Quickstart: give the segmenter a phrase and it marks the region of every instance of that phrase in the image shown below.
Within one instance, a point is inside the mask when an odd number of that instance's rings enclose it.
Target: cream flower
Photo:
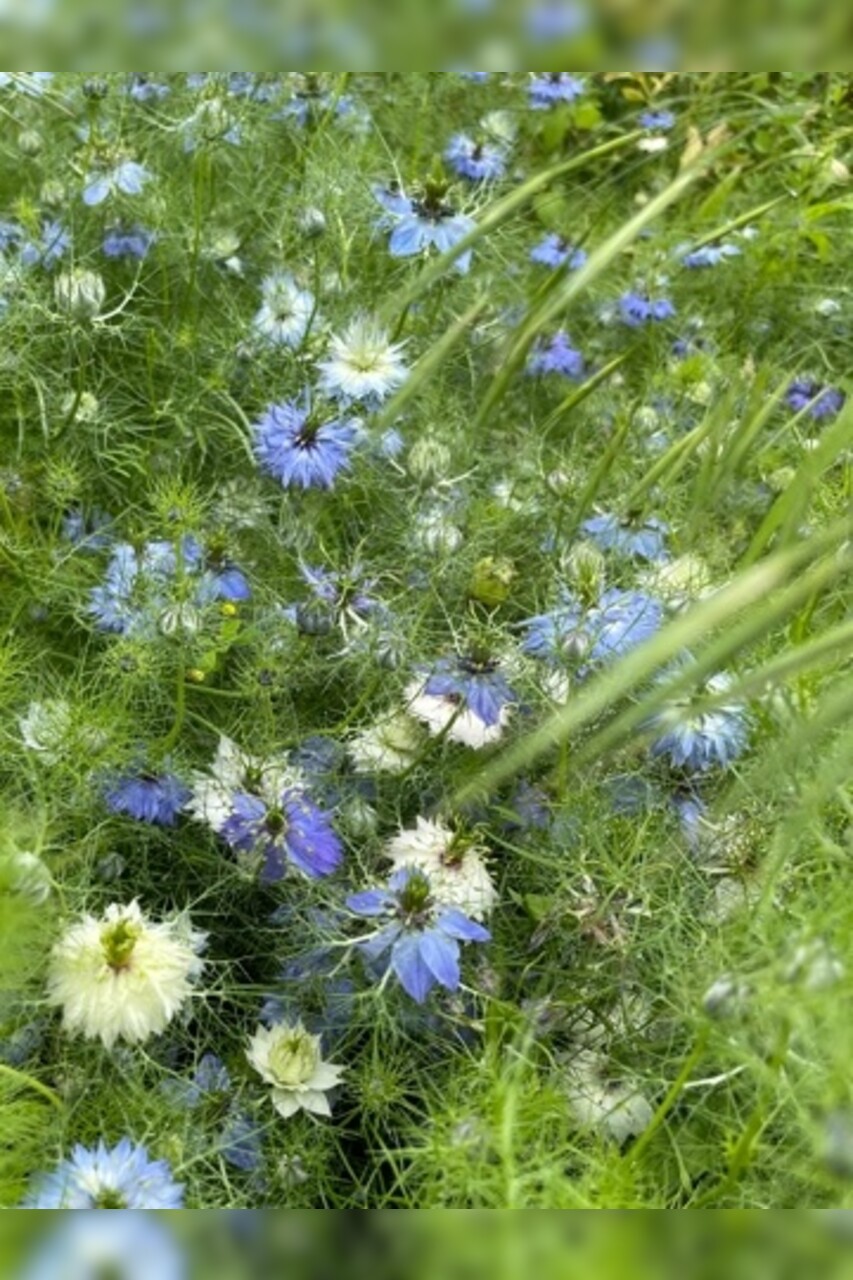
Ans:
[[[272,1088],[272,1100],[277,1111],[286,1119],[303,1109],[315,1115],[330,1116],[331,1110],[326,1092],[338,1084],[344,1067],[322,1061],[320,1037],[309,1034],[300,1022],[292,1026],[282,1023],[269,1027],[259,1026],[251,1040],[247,1053],[248,1061]]]
[[[198,954],[207,939],[205,934],[192,930],[185,916],[162,922],[149,922],[135,899],[128,905],[110,904],[101,920],[89,915],[70,927],[52,949],[48,977],[48,1002],[62,1008],[64,1029],[91,1039],[99,1038],[108,1049],[119,1039],[138,1044],[163,1031],[190,997],[194,983],[204,968]]]
[[[595,1129],[604,1136],[621,1145],[630,1138],[639,1136],[649,1125],[654,1114],[646,1097],[628,1080],[611,1079],[606,1060],[588,1051],[582,1051],[574,1057],[567,1080],[566,1091],[574,1116],[582,1127]]]
[[[401,385],[407,375],[407,368],[401,357],[402,344],[391,344],[385,331],[374,321],[366,317],[359,317],[350,324],[342,336],[331,337],[331,359],[319,362],[320,386],[329,395],[347,400],[369,400],[378,404],[391,392]]]
[[[404,771],[415,761],[419,748],[418,732],[408,716],[401,712],[387,717],[355,735],[349,743],[349,751],[358,772],[382,772],[399,773]]]
[[[435,900],[443,905],[456,907],[470,918],[481,921],[496,904],[497,893],[483,859],[483,850],[439,822],[417,817],[415,829],[405,829],[389,841],[386,852],[396,868],[411,865],[427,874]]]

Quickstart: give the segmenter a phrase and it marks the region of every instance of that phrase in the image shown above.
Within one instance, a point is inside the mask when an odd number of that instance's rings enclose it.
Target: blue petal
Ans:
[[[458,942],[438,929],[427,930],[421,935],[419,948],[421,957],[436,979],[442,986],[451,991],[457,990],[460,978],[459,957],[459,947]]]
[[[417,934],[404,934],[397,939],[393,946],[391,956],[391,967],[404,990],[418,1003],[423,1003],[436,980],[422,957],[420,949],[422,938]]]
[[[471,920],[456,908],[445,908],[437,920],[437,927],[451,938],[484,943],[491,940],[491,933],[481,925]]]

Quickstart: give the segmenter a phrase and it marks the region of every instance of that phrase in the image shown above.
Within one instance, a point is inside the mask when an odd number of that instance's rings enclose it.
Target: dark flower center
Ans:
[[[275,837],[281,835],[284,831],[286,827],[286,820],[284,814],[281,809],[271,809],[267,814],[265,819],[264,826],[266,831],[270,836]]]
[[[423,928],[427,924],[432,903],[430,885],[426,876],[416,870],[409,877],[405,885],[398,894],[399,916],[409,927]]]
[[[94,1208],[99,1209],[122,1210],[128,1207],[125,1199],[115,1188],[105,1188],[98,1193],[94,1200]]]

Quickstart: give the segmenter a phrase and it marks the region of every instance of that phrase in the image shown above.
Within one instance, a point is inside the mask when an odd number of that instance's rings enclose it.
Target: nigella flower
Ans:
[[[535,109],[545,109],[562,102],[574,102],[584,91],[584,83],[568,72],[548,72],[533,75],[528,87],[529,104]]]
[[[251,754],[223,734],[219,740],[214,759],[208,771],[194,773],[192,780],[192,791],[186,807],[193,817],[208,824],[218,834],[226,820],[231,816],[233,796],[237,791],[257,795],[273,806],[286,784],[295,782],[295,776],[284,756],[280,754],[267,758]]]
[[[308,290],[300,288],[289,273],[276,271],[264,279],[261,286],[262,304],[253,320],[253,328],[262,339],[270,344],[296,348],[300,346],[307,334],[316,309],[315,296]]]
[[[589,26],[590,18],[586,8],[572,0],[542,0],[525,13],[525,29],[529,38],[538,43],[547,43],[559,40],[565,40],[579,34]]]
[[[202,1124],[208,1119],[220,1129],[215,1146],[226,1162],[243,1171],[253,1171],[262,1162],[261,1131],[248,1115],[233,1103],[231,1078],[225,1065],[219,1057],[212,1053],[205,1053],[200,1059],[191,1079],[187,1081],[169,1081],[164,1089],[170,1100],[187,1109],[199,1113]]]
[[[487,142],[480,142],[463,133],[457,133],[451,140],[444,152],[444,158],[452,170],[459,176],[474,182],[493,181],[502,178],[506,171],[506,151],[503,147]]]
[[[564,331],[559,331],[552,338],[539,340],[534,346],[527,361],[527,372],[533,375],[555,373],[573,380],[579,380],[584,376],[585,364],[583,355],[571,346],[568,336]]]
[[[357,426],[353,420],[333,419],[323,422],[312,415],[307,395],[302,404],[292,401],[270,405],[264,415],[254,426],[255,437],[254,450],[262,469],[288,487],[331,489],[339,473],[349,467],[350,453],[357,437]]]
[[[40,265],[49,268],[55,265],[67,254],[71,247],[71,235],[58,220],[43,220],[40,239],[24,239],[20,245],[19,254],[21,263],[26,266]]]
[[[153,80],[145,73],[132,73],[126,88],[128,95],[136,102],[146,104],[163,100],[171,91],[169,85]]]
[[[668,110],[646,110],[638,115],[638,123],[645,129],[660,131],[669,131],[674,127],[676,120],[674,113]]]
[[[323,1060],[320,1037],[307,1031],[301,1023],[293,1025],[275,1024],[271,1027],[259,1026],[251,1039],[247,1053],[248,1061],[272,1089],[272,1101],[277,1112],[285,1119],[301,1110],[325,1117],[332,1115],[327,1093],[339,1084],[344,1067]]]
[[[653,719],[661,734],[652,742],[651,751],[654,756],[666,756],[674,767],[693,773],[706,771],[715,767],[726,767],[742,753],[748,742],[748,720],[746,710],[742,703],[725,703],[709,709],[701,709],[701,703],[709,696],[724,694],[733,681],[724,673],[718,673],[708,679],[698,691],[677,696]]]
[[[80,508],[72,508],[62,517],[62,534],[77,548],[88,551],[100,550],[109,545],[110,537],[107,531],[112,523],[111,517],[97,509],[87,513]]]
[[[186,1252],[169,1226],[138,1210],[125,1210],[116,1216],[88,1213],[62,1215],[49,1231],[41,1234],[36,1251],[23,1270],[16,1270],[16,1277],[26,1280],[101,1280],[107,1275],[114,1280],[150,1280],[153,1275],[159,1280],[187,1280]],[[180,1206],[182,1188],[178,1187],[176,1200]],[[94,1208],[99,1206],[84,1204],[82,1208]],[[24,1207],[42,1207],[25,1203]]]
[[[516,695],[499,669],[497,660],[473,654],[441,659],[436,663],[425,681],[417,680],[408,687],[405,693],[408,713],[425,723],[433,735],[446,735],[448,739],[476,749],[498,741],[509,720],[510,707],[517,701]]]
[[[311,601],[294,607],[293,617],[300,629],[307,634],[324,634],[337,625],[347,639],[350,624],[361,628],[375,613],[388,614],[384,605],[373,593],[377,580],[366,576],[362,565],[356,561],[347,571],[341,572],[300,564],[300,573],[311,593]]]
[[[137,820],[157,825],[174,826],[180,811],[190,796],[190,792],[178,778],[169,773],[153,773],[139,771],[120,776],[110,783],[104,797],[110,811],[117,814],[125,814]]]
[[[143,260],[157,237],[155,233],[147,230],[135,223],[131,228],[114,227],[107,231],[102,242],[102,252],[109,258],[115,259],[124,258]]]
[[[341,864],[343,853],[341,843],[332,827],[330,815],[315,805],[299,790],[291,785],[283,791],[273,805],[256,795],[238,791],[232,798],[230,816],[221,824],[220,833],[230,846],[239,853],[263,859],[259,879],[267,883],[283,879],[289,865],[312,879],[330,875]]]
[[[332,336],[330,358],[318,363],[321,390],[331,397],[346,402],[363,401],[373,406],[380,404],[405,381],[408,371],[401,354],[403,344],[391,343],[385,330],[373,319],[363,316],[353,320],[341,336]]]
[[[357,915],[384,921],[371,938],[357,945],[369,962],[374,962],[388,954],[388,966],[406,992],[419,1003],[423,1003],[432,988],[437,984],[452,992],[458,989],[460,981],[460,942],[489,942],[492,936],[483,926],[470,919],[458,909],[436,902],[429,880],[423,872],[413,867],[400,867],[391,874],[386,888],[363,891],[349,896],[346,905]]]
[[[109,169],[88,175],[83,194],[84,203],[90,206],[96,206],[118,193],[134,196],[140,194],[151,175],[145,167],[137,162],[128,159],[119,162]]]
[[[136,1045],[162,1032],[192,996],[193,986],[205,967],[199,955],[205,944],[207,935],[192,929],[186,915],[155,923],[145,916],[136,900],[127,905],[112,903],[100,919],[87,915],[64,932],[51,951],[48,975],[48,1003],[62,1008],[64,1030],[72,1034],[81,1034],[88,1039],[99,1039],[108,1050],[120,1039]]]
[[[628,291],[619,300],[619,308],[621,317],[624,323],[630,327],[640,327],[649,322],[661,322],[675,315],[675,307],[669,299],[664,298],[652,299],[648,296]]]
[[[609,588],[604,591],[595,602],[587,605],[567,591],[560,606],[548,613],[533,617],[522,624],[527,633],[521,647],[523,651],[535,657],[553,661],[571,657],[599,663],[621,656],[648,639],[660,628],[663,618],[663,606],[655,598],[638,591]]]
[[[613,513],[606,513],[585,519],[581,527],[593,542],[604,551],[612,550],[618,554],[648,561],[658,561],[668,559],[664,541],[669,530],[667,524],[657,517],[639,518],[622,518]]]
[[[682,265],[688,268],[698,268],[715,266],[729,257],[740,256],[740,249],[735,245],[723,242],[718,244],[709,244],[683,255],[681,259]]]
[[[587,253],[583,250],[576,247],[556,233],[548,233],[530,252],[530,260],[535,263],[557,269],[564,266],[574,269],[581,267],[587,260]]]
[[[835,416],[842,408],[846,400],[845,392],[830,386],[825,386],[808,377],[800,377],[793,381],[786,392],[785,399],[789,407],[796,412],[807,410],[810,417],[818,422]]]
[[[471,835],[451,829],[441,822],[417,816],[415,828],[403,829],[387,843],[386,854],[396,868],[409,867],[422,871],[428,878],[434,897],[444,905],[458,908],[471,919],[482,920],[497,903],[497,892],[485,862],[485,851]]]
[[[195,585],[194,600],[199,605],[209,603],[214,600],[220,600],[238,604],[251,598],[251,589],[244,573],[227,557],[224,547],[214,540],[206,548],[192,535],[186,535],[182,542],[182,552],[185,570],[199,575]]]
[[[166,1161],[149,1159],[147,1149],[125,1137],[109,1150],[101,1140],[95,1149],[75,1146],[70,1157],[51,1173],[39,1179],[22,1204],[22,1208],[41,1209],[177,1209],[183,1206],[183,1187],[173,1181],[171,1169]]]
[[[446,253],[476,226],[472,218],[456,212],[445,200],[446,189],[444,184],[427,183],[424,196],[408,198],[402,191],[392,191],[377,185],[373,187],[373,193],[387,213],[377,224],[384,228],[391,228],[389,251],[393,257],[411,257],[433,247],[440,253]],[[470,266],[472,253],[469,249],[455,259],[454,266],[460,273],[466,273]]]

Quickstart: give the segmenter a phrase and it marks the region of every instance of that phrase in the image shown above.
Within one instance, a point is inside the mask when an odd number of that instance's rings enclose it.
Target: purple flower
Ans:
[[[583,355],[571,346],[568,336],[564,331],[559,331],[550,339],[537,341],[527,361],[527,372],[534,375],[541,374],[556,373],[573,380],[579,380],[583,378],[585,370],[585,364]]]
[[[467,710],[471,712],[487,727],[500,724],[505,707],[517,702],[517,696],[500,671],[496,660],[473,655],[441,658],[433,668],[421,691],[430,696],[456,699]]]
[[[530,260],[535,263],[556,269],[567,265],[572,269],[576,269],[582,266],[587,260],[587,253],[580,248],[576,248],[556,233],[548,233],[530,252]]]
[[[619,300],[619,306],[621,317],[624,323],[631,327],[640,327],[651,321],[660,322],[675,315],[675,308],[670,300],[663,298],[653,300],[647,296],[628,291]]]
[[[810,417],[817,421],[834,417],[842,408],[846,399],[845,393],[837,388],[823,385],[808,377],[800,377],[793,381],[786,392],[785,399],[789,407],[796,412],[807,410]]]
[[[255,427],[254,451],[262,469],[279,480],[284,487],[291,487],[331,489],[339,473],[349,467],[349,456],[357,435],[357,424],[351,420],[332,420],[322,423],[312,417],[308,403],[303,407],[294,401],[271,405]]]
[[[445,160],[456,174],[471,181],[492,181],[502,178],[506,171],[506,149],[493,144],[477,142],[466,134],[458,133],[451,140],[444,153]]]
[[[533,617],[522,624],[528,633],[520,646],[524,652],[538,658],[552,661],[564,659],[569,655],[590,662],[602,662],[621,656],[648,639],[660,628],[663,618],[663,606],[655,599],[638,591],[609,588],[603,592],[597,602],[586,606],[571,593],[565,593],[563,603],[557,608],[547,613]]]
[[[665,547],[665,538],[669,527],[657,517],[639,518],[622,518],[611,512],[585,519],[581,526],[584,532],[604,551],[612,550],[621,555],[649,561],[662,561],[668,559]]]
[[[568,72],[548,72],[534,75],[528,87],[529,104],[535,109],[546,109],[560,102],[574,102],[584,91],[584,83]]]
[[[158,774],[140,771],[121,776],[114,780],[105,792],[105,801],[111,812],[125,814],[137,820],[157,825],[174,826],[180,811],[190,796],[190,792],[177,777],[169,773]]]
[[[660,131],[667,131],[673,128],[676,122],[676,116],[669,110],[656,111],[648,110],[641,113],[638,117],[638,123],[645,129]]]
[[[331,825],[331,817],[294,788],[288,788],[283,793],[277,806],[271,806],[258,796],[240,792],[233,797],[231,814],[220,827],[220,833],[232,848],[243,853],[263,855],[264,863],[260,877],[266,884],[284,878],[288,863],[313,879],[331,874],[342,861],[342,846]]]
[[[393,257],[411,257],[433,247],[440,253],[446,253],[476,226],[473,219],[458,213],[443,200],[443,192],[437,187],[430,190],[421,198],[411,198],[400,192],[374,186],[373,193],[387,214],[378,221],[380,226],[391,231],[389,251]],[[453,266],[461,273],[466,273],[471,265],[471,250],[457,256]]]
[[[406,866],[395,871],[388,880],[387,888],[363,891],[347,897],[347,905],[356,915],[387,920],[370,939],[358,945],[368,961],[376,961],[387,953],[390,969],[406,992],[418,1003],[423,1003],[432,988],[439,985],[450,991],[457,991],[460,980],[460,942],[488,942],[492,936],[483,926],[471,920],[457,909],[443,906],[432,898],[429,880],[421,871]]]
[[[114,227],[107,231],[102,242],[102,251],[108,258],[130,258],[141,260],[145,258],[151,246],[156,241],[156,234],[144,228],[137,224],[130,228]]]

